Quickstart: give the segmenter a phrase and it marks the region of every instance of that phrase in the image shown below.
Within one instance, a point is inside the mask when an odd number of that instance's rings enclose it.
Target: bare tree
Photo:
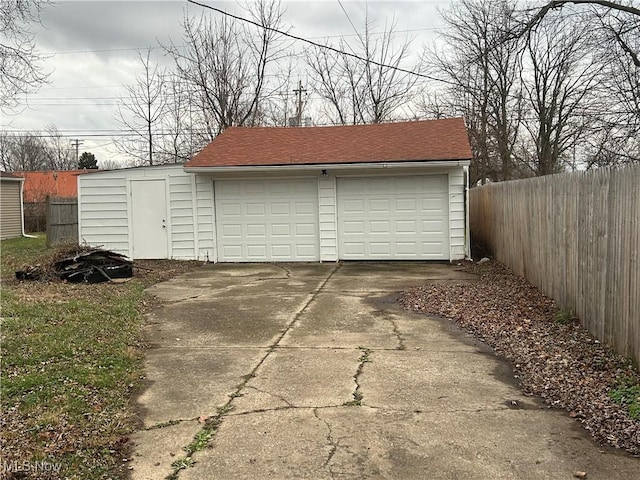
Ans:
[[[158,143],[158,157],[165,163],[180,163],[188,160],[201,148],[207,143],[207,139],[199,125],[200,116],[194,106],[194,94],[182,80],[175,75],[167,75],[165,88],[166,102],[163,116],[160,123],[162,132],[162,137]]]
[[[448,27],[443,34],[443,48],[424,51],[425,62],[434,76],[440,79],[444,86],[437,98],[439,105],[430,104],[436,97],[424,97],[420,107],[424,113],[433,115],[434,110],[463,115],[466,119],[474,156],[471,168],[471,182],[491,180],[506,180],[524,175],[515,157],[522,118],[522,101],[520,75],[522,69],[520,47],[517,41],[504,41],[516,23],[515,4],[506,0],[462,0],[442,14]]]
[[[2,162],[2,169],[6,171],[23,171],[46,170],[50,169],[47,148],[42,135],[38,132],[34,132],[22,134],[15,134],[4,131],[0,133],[0,159]]]
[[[257,30],[240,25],[226,18],[212,20],[203,14],[199,19],[184,18],[184,47],[172,44],[165,49],[174,59],[177,73],[192,93],[194,101],[199,110],[210,140],[229,126],[256,125],[259,121],[260,106],[264,96],[268,68],[281,54],[278,35],[275,31],[280,26],[282,19],[282,10],[277,0],[260,0],[247,8],[252,20],[263,27]]]
[[[551,0],[542,6],[537,8],[532,9],[533,15],[524,22],[522,27],[512,32],[513,35],[523,37],[527,35],[538,27],[552,11],[558,11],[571,4],[589,7],[592,7],[592,11],[597,15],[601,15],[597,10],[604,9],[606,13],[615,12],[628,16],[640,18],[640,8],[637,8],[631,1],[629,2],[602,0]],[[615,40],[631,58],[636,67],[640,67],[640,50],[630,48],[622,37],[614,37]]]
[[[146,53],[138,52],[138,58],[142,67],[142,74],[138,75],[134,84],[126,86],[127,96],[121,98],[118,106],[116,119],[125,128],[136,134],[134,138],[126,137],[115,142],[120,150],[136,159],[139,164],[154,165],[155,144],[158,142],[155,136],[166,107],[165,82],[165,73],[158,64],[151,61],[151,49],[147,49]]]
[[[523,84],[527,103],[532,117],[525,124],[535,151],[534,163],[529,162],[529,167],[535,175],[544,175],[558,172],[563,170],[568,160],[565,156],[574,149],[589,130],[593,116],[588,114],[587,101],[591,98],[595,98],[594,91],[598,70],[586,40],[587,26],[580,26],[563,18],[557,18],[541,25],[535,32],[531,32],[526,44],[526,59],[528,70],[523,76]]]
[[[124,168],[123,164],[113,159],[106,159],[102,160],[98,160],[97,165],[99,169],[104,170],[115,170],[119,169]]]
[[[323,110],[332,123],[345,124],[380,123],[394,118],[402,107],[408,104],[413,97],[420,77],[398,69],[408,62],[411,40],[398,41],[395,22],[386,25],[381,34],[374,33],[375,23],[366,17],[363,32],[358,32],[356,44],[351,45],[344,40],[340,41],[338,51],[315,47],[306,54],[306,62],[316,81],[313,89],[327,103]],[[420,71],[420,61],[410,68],[414,71]],[[364,59],[359,61],[353,54]]]
[[[47,0],[2,0],[0,6],[0,107],[4,110],[17,106],[19,102],[19,95],[36,91],[41,84],[46,81],[48,74],[43,71],[40,63],[42,56],[37,52],[34,37],[29,27],[31,23],[40,21],[40,15],[46,6],[51,3]]]
[[[48,169],[53,170],[71,170],[76,168],[77,164],[77,160],[74,152],[68,140],[62,135],[54,124],[51,124],[46,127],[46,141],[45,148],[47,157]]]

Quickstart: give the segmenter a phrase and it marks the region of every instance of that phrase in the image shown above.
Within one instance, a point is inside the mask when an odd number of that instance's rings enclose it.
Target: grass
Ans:
[[[634,383],[632,379],[623,379],[618,385],[609,392],[609,396],[617,403],[627,407],[630,417],[636,420],[640,420],[640,384]]]
[[[568,309],[558,308],[554,315],[554,320],[557,324],[566,325],[572,323],[577,320],[577,318],[572,310]]]
[[[61,477],[72,479],[103,479],[124,478],[127,470],[122,461],[128,456],[127,435],[135,429],[137,420],[131,399],[143,380],[141,337],[144,288],[158,277],[136,278],[125,284],[67,284],[60,282],[17,282],[13,271],[26,264],[45,264],[56,252],[46,247],[43,235],[35,239],[23,238],[2,241],[1,248],[2,363],[1,376],[1,435],[4,463],[45,461],[62,467]]]

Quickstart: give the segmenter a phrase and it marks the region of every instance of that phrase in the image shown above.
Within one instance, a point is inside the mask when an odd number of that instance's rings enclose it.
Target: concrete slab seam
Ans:
[[[186,468],[192,467],[195,462],[192,457],[198,451],[203,449],[214,437],[225,416],[233,407],[233,403],[234,399],[240,396],[242,391],[247,385],[267,359],[276,349],[279,344],[294,325],[302,314],[314,300],[331,278],[339,269],[341,265],[338,263],[327,276],[319,287],[313,291],[301,309],[293,315],[292,319],[286,326],[283,331],[271,345],[268,349],[266,353],[230,396],[228,401],[224,405],[218,409],[217,413],[205,421],[205,425],[195,436],[193,441],[182,449],[188,454],[184,457],[180,457],[171,464],[174,469],[173,473],[167,476],[167,480],[177,480],[180,472]]]

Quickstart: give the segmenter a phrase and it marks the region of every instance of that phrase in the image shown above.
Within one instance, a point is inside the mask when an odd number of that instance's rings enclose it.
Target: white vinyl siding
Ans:
[[[131,196],[131,183],[140,180],[164,179],[167,186],[168,211],[167,228],[170,240],[169,258],[192,259],[197,258],[193,216],[193,195],[191,185],[192,175],[184,172],[182,165],[144,167],[91,173],[78,177],[79,227],[79,242],[95,246],[102,246],[128,256],[132,255]]]
[[[194,214],[191,175],[187,174],[171,175],[169,185],[170,199],[169,197],[170,209],[171,241],[171,257],[175,259],[193,259],[195,250]]]
[[[2,239],[17,237],[22,236],[22,219],[23,211],[21,203],[21,197],[22,181],[10,179],[2,179],[0,191],[0,233]]]
[[[215,231],[214,227],[215,217],[213,200],[214,196],[212,178],[205,176],[201,176],[195,175],[196,223],[198,236],[197,259],[205,261],[214,261],[215,257]]]
[[[464,171],[462,168],[451,171],[448,176],[449,194],[449,222],[450,244],[450,260],[456,260],[465,259],[466,250],[466,233],[465,206],[464,177]]]
[[[129,256],[129,231],[127,183],[125,175],[107,175],[114,172],[105,172],[78,176],[78,204],[79,226],[79,243],[101,247]]]
[[[320,261],[338,261],[337,241],[336,192],[336,179],[333,177],[320,177],[318,186],[319,204],[319,223],[320,245]]]

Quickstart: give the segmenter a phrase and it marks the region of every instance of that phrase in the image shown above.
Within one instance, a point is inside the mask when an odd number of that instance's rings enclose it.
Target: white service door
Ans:
[[[167,210],[165,180],[137,180],[131,182],[132,242],[133,246],[132,259],[168,259]]]
[[[293,178],[295,179],[253,180],[216,180],[214,185],[215,195],[216,226],[218,250],[218,261],[223,262],[307,261],[319,261],[318,197],[318,180],[314,178]]]
[[[338,232],[339,259],[347,260],[449,260],[448,180],[446,175],[425,176],[337,178]]]

